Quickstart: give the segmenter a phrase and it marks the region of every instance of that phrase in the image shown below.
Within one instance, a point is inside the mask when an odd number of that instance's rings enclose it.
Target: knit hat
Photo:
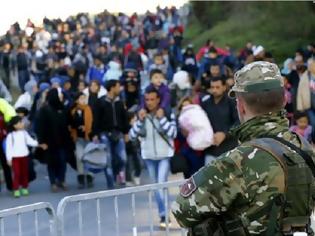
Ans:
[[[24,86],[25,93],[26,92],[30,93],[28,94],[33,94],[33,89],[36,85],[37,87],[37,82],[33,79],[29,80]]]
[[[50,83],[53,84],[57,84],[61,85],[61,79],[58,77],[54,77],[50,79]]]
[[[39,91],[41,92],[45,91],[45,90],[50,88],[50,84],[45,82],[44,82],[40,84],[39,87]]]

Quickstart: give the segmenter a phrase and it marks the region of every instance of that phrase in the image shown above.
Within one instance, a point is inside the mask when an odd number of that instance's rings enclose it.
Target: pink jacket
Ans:
[[[187,141],[188,145],[194,150],[201,151],[205,149],[213,144],[213,130],[209,120],[206,114],[202,108],[199,105],[193,104],[192,105],[188,105],[183,108],[180,114],[179,119],[179,123],[180,127],[188,132]]]

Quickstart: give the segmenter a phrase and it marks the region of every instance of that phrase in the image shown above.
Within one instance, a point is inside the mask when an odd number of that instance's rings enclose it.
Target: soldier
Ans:
[[[241,144],[234,149],[224,154],[203,168],[189,179],[181,188],[179,196],[172,206],[173,214],[181,226],[189,229],[188,234],[193,236],[206,235],[292,235],[296,232],[305,232],[304,234],[313,235],[310,226],[310,217],[313,207],[315,165],[314,164],[314,155],[309,144],[301,137],[289,131],[288,122],[284,115],[283,109],[285,102],[282,77],[277,66],[271,63],[258,61],[247,65],[235,74],[235,84],[230,93],[231,97],[236,97],[239,117],[241,122],[240,126],[231,131],[231,135],[236,136]]]

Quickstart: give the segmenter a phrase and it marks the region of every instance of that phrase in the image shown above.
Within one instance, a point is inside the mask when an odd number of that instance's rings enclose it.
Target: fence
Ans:
[[[36,236],[43,235],[43,233],[39,234],[40,231],[39,226],[39,217],[38,212],[40,211],[44,211],[44,210],[48,213],[49,221],[48,219],[49,225],[49,232],[51,236],[55,236],[56,230],[56,217],[55,212],[51,204],[46,202],[41,202],[33,204],[22,206],[17,207],[3,210],[0,211],[0,236],[4,236],[9,234],[7,233],[6,235],[5,224],[5,218],[13,217],[16,216],[17,218],[17,222],[18,234],[11,229],[9,233],[15,236],[18,235],[18,236],[22,236],[22,214],[26,214],[27,216],[28,221],[32,221],[30,216],[28,215],[33,213],[34,218],[34,222],[35,234],[33,233],[31,234]],[[28,228],[30,231],[31,226],[32,225],[28,224]]]
[[[83,211],[82,206],[83,202],[91,201],[95,201],[93,205],[94,205],[96,213],[97,235],[99,236],[104,235],[103,233],[102,226],[104,226],[102,222],[102,213],[108,217],[114,216],[115,220],[115,228],[114,230],[117,236],[122,235],[120,221],[123,217],[119,218],[119,209],[118,198],[123,196],[130,195],[131,197],[132,229],[132,235],[135,236],[139,235],[138,228],[136,221],[137,220],[136,201],[136,194],[141,193],[147,193],[148,198],[149,222],[149,231],[151,236],[153,235],[154,229],[153,220],[154,216],[153,211],[153,203],[152,199],[154,191],[164,191],[164,198],[165,208],[169,210],[169,190],[172,188],[178,188],[183,182],[183,180],[179,181],[174,181],[165,183],[148,185],[107,191],[103,191],[84,194],[69,196],[62,199],[58,205],[57,209],[58,227],[58,236],[70,235],[65,233],[65,210],[72,203],[78,205],[73,209],[77,208],[77,218],[77,225],[74,221],[73,224],[68,223],[67,226],[76,225],[78,226],[79,236],[83,236],[83,224],[87,223],[83,219]],[[101,201],[106,198],[113,198],[114,206],[113,212],[110,210],[101,210]],[[168,224],[169,220],[169,211],[166,210],[166,224],[165,235],[170,235],[170,229]],[[185,234],[184,230],[181,230],[181,235]],[[94,206],[88,205],[89,209]],[[73,217],[67,217],[72,220],[73,220]],[[124,204],[128,200],[124,199]],[[108,211],[111,215],[107,215]],[[90,231],[87,235],[91,235]],[[131,235],[130,231],[127,235]],[[113,235],[112,233],[107,235]],[[94,227],[90,225],[89,227]]]
[[[127,197],[131,197],[131,207],[132,220],[127,227],[133,233],[128,232],[127,235],[137,236],[141,234],[148,235],[148,230],[151,236],[155,233],[153,221],[155,215],[153,212],[153,193],[156,191],[163,191],[164,195],[164,201],[166,212],[166,228],[163,234],[170,235],[169,218],[169,191],[173,188],[178,188],[185,180],[163,183],[140,186],[128,188],[82,194],[65,197],[59,202],[56,214],[50,202],[43,202],[2,210],[0,210],[0,236],[6,236],[10,235],[15,236],[33,235],[37,236],[44,235],[49,235],[46,233],[42,232],[44,227],[48,227],[49,234],[53,236],[78,235],[83,236],[83,226],[87,224],[94,216],[89,216],[88,220],[83,220],[83,203],[93,201],[95,205],[96,220],[97,228],[89,230],[86,235],[114,235],[119,236],[123,235],[121,228],[120,222],[125,216],[120,217],[119,206],[126,205]],[[145,203],[142,205],[148,209],[148,213],[149,229],[141,232],[141,227],[137,223],[137,217],[141,217],[142,211],[137,212],[136,203],[136,194],[141,194],[140,201],[137,198],[137,204]],[[104,222],[105,214],[109,217],[114,216],[114,233],[106,228],[106,233],[104,229]],[[113,198],[113,204],[106,205],[114,208],[106,211],[100,209],[106,204],[101,204],[101,200],[111,200],[108,198]],[[11,227],[5,228],[5,221],[17,217],[17,225],[12,226],[12,221],[10,221]],[[79,233],[72,232],[65,234],[65,226],[73,226],[78,229]],[[66,211],[72,203],[76,205],[74,211]],[[48,225],[44,216],[38,216],[46,211],[48,214]],[[174,229],[175,231],[185,235],[185,230]],[[68,224],[69,219],[77,221],[77,224]],[[142,199],[147,193],[148,204]],[[66,219],[65,213],[72,213],[72,216]],[[118,204],[119,198],[124,198],[122,204]],[[28,218],[22,219],[22,215]],[[27,228],[21,226],[27,224]],[[96,230],[95,234],[90,232]],[[126,224],[123,228],[126,229]]]

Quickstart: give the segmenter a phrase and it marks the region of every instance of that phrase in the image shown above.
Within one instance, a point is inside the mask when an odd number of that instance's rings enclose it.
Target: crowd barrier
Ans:
[[[155,191],[162,191],[164,195],[164,201],[165,209],[170,209],[170,201],[169,196],[174,197],[179,191],[179,186],[183,184],[184,180],[180,180],[157,184],[153,184],[119,189],[95,192],[64,197],[58,204],[56,214],[50,203],[44,202],[2,210],[0,212],[0,236],[5,236],[16,235],[20,236],[29,235],[41,236],[39,224],[48,226],[50,235],[57,236],[80,235],[78,236],[91,235],[91,231],[96,232],[95,234],[99,236],[108,235],[114,235],[118,236],[129,235],[137,236],[144,235],[154,236],[155,231],[159,231],[159,235],[186,235],[185,230],[169,226],[170,215],[170,211],[166,210],[166,229],[155,228],[154,220],[158,215],[154,200],[154,195]],[[14,229],[6,230],[5,225],[5,217],[17,217],[17,225]],[[32,224],[34,225],[34,233],[24,233],[24,227],[22,227],[22,220],[21,215],[27,214],[27,228],[29,232]],[[44,210],[47,212],[49,217],[47,222],[41,222],[45,219],[38,216],[38,212]],[[34,222],[30,222],[32,217],[29,217],[32,213]],[[121,208],[124,208],[124,213],[119,212]],[[130,215],[129,222],[126,218]]]
[[[28,220],[27,225],[27,230],[33,232],[30,234],[37,236],[42,236],[42,232],[40,235],[40,229],[39,224],[43,223],[39,218],[46,218],[44,217],[39,217],[39,212],[46,211],[48,217],[48,221],[49,232],[50,236],[56,236],[56,227],[57,229],[56,220],[56,215],[54,210],[51,204],[47,202],[40,202],[33,204],[6,209],[0,211],[0,236],[14,235],[23,236],[22,232],[26,230],[22,226],[22,216],[25,214]],[[6,218],[10,221],[14,219],[11,217],[16,217],[17,223],[17,228],[11,229],[6,230],[5,224],[6,222]],[[32,221],[30,214],[34,215],[33,216],[33,225],[34,231],[32,231],[32,224],[28,221]]]

